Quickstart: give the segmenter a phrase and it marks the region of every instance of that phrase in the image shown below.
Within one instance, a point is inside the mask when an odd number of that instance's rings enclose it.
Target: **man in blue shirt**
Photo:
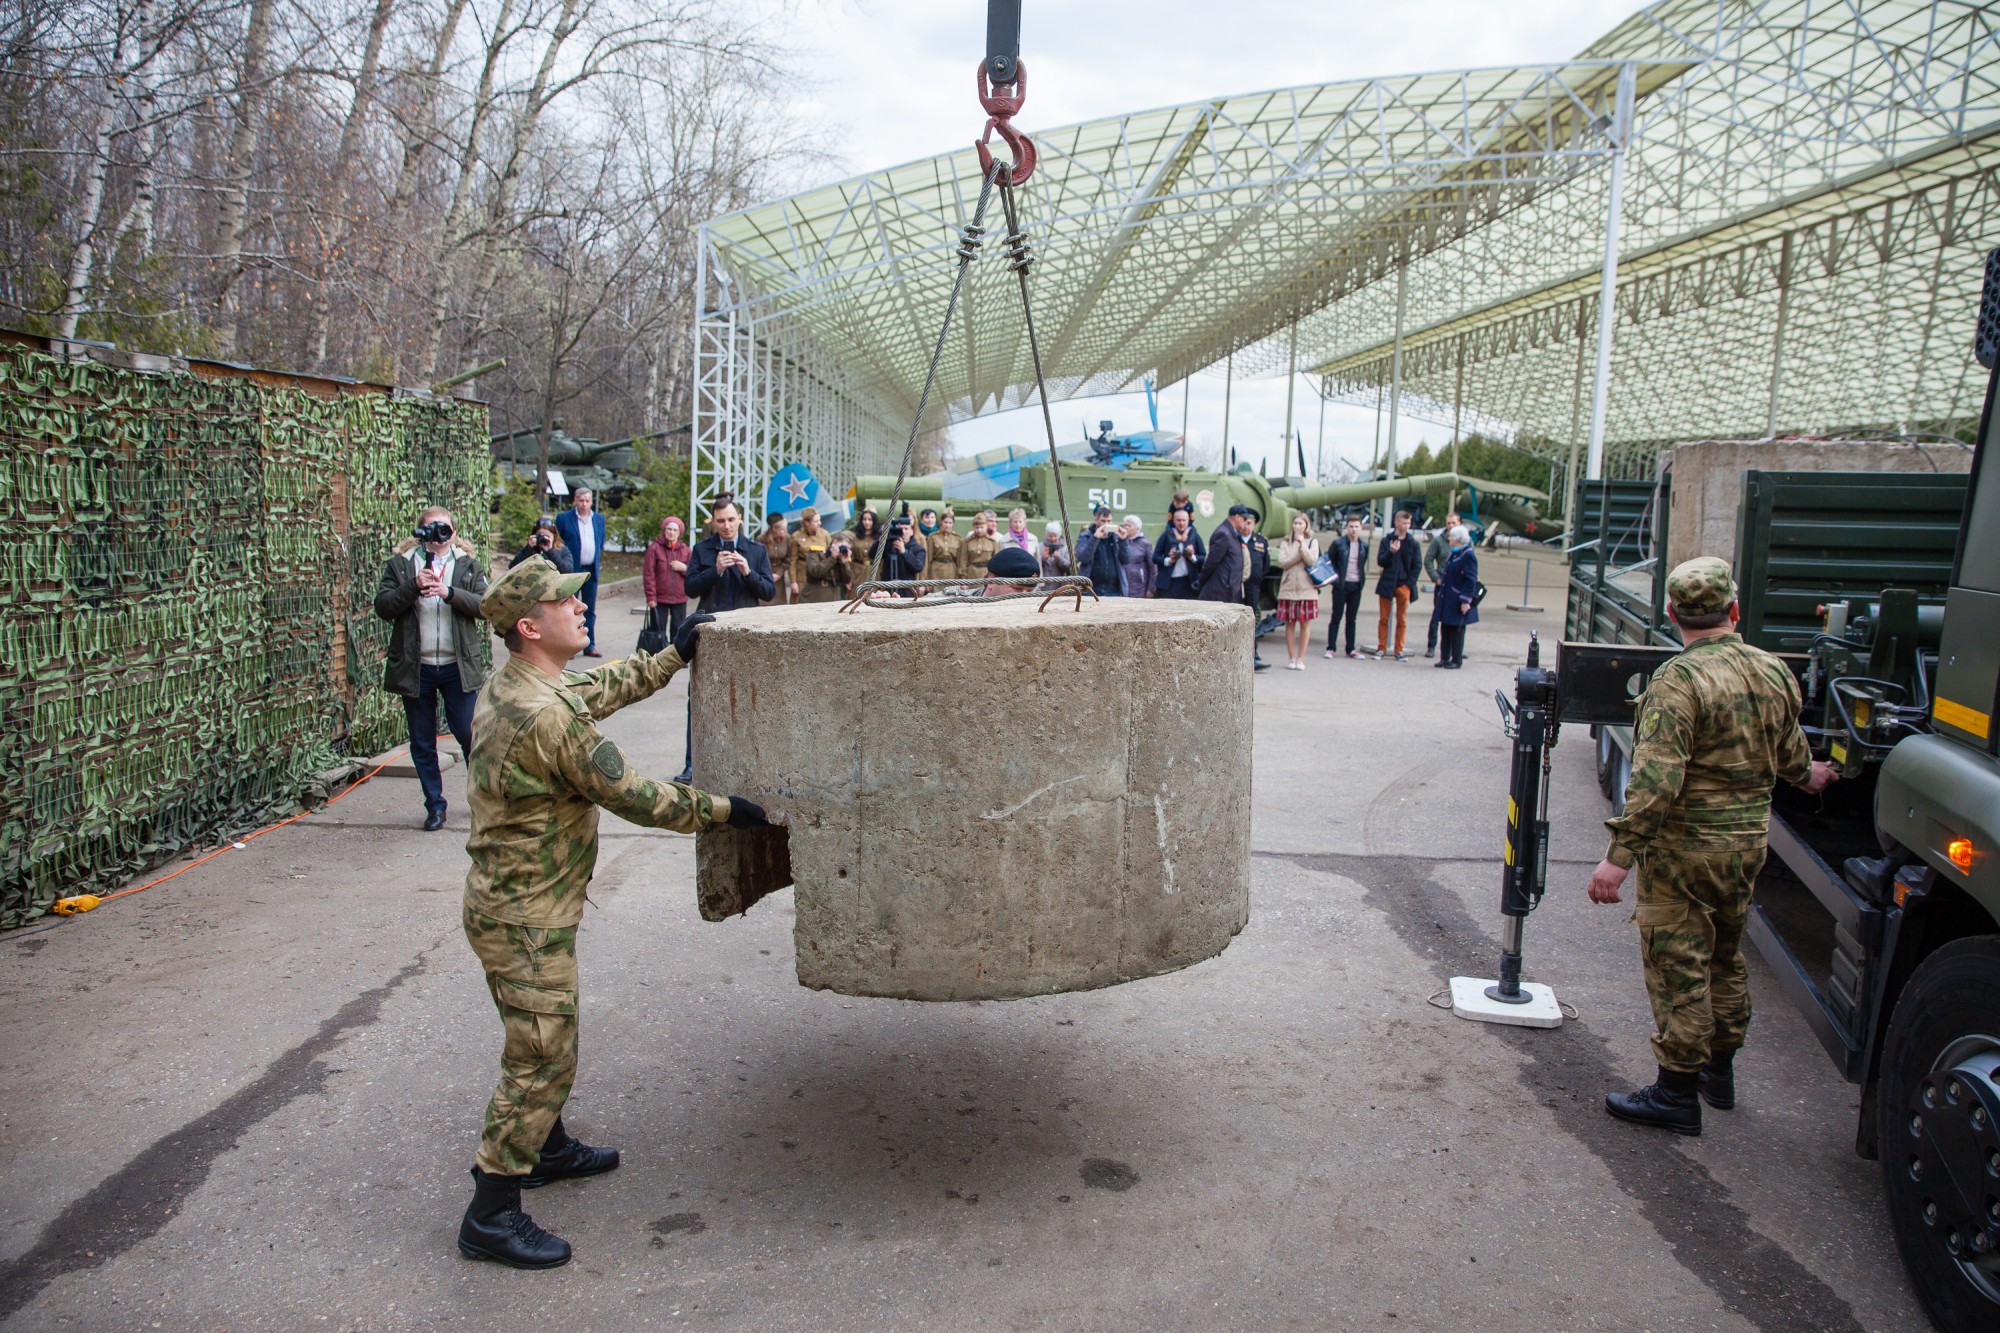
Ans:
[[[586,607],[585,623],[589,641],[582,655],[593,657],[602,656],[595,642],[596,605],[605,535],[605,521],[603,515],[594,511],[594,494],[588,487],[576,489],[572,508],[556,517],[557,532],[573,556],[575,571],[588,573],[588,577],[579,594]]]

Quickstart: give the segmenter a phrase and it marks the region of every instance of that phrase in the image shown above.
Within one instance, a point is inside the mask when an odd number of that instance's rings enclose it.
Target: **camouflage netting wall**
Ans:
[[[447,504],[483,559],[490,488],[485,405],[177,361],[152,374],[54,355],[32,340],[0,342],[0,770],[0,929],[40,916],[57,897],[118,884],[157,857],[290,812],[340,754],[368,755],[406,740],[401,703],[379,686],[390,629],[371,609],[380,569],[427,503]]]

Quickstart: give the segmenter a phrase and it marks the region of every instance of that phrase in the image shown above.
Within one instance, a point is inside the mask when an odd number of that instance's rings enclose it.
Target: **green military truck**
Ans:
[[[1736,563],[1745,638],[1785,657],[1801,678],[1804,726],[1816,757],[1838,764],[1844,779],[1818,798],[1781,785],[1774,797],[1770,851],[1747,932],[1844,1076],[1862,1089],[1856,1151],[1880,1162],[1892,1228],[1914,1283],[1938,1327],[1955,1331],[2000,1329],[2000,750],[2000,462],[1996,462],[1996,394],[2000,383],[2000,250],[1989,257],[1976,352],[1990,376],[1970,474],[1745,472],[1738,515]],[[1669,485],[1601,481],[1580,496],[1560,688],[1567,702],[1561,720],[1592,721],[1600,786],[1621,807],[1632,745],[1629,727],[1603,723],[1608,662],[1628,707],[1653,668],[1680,646],[1664,613]]]

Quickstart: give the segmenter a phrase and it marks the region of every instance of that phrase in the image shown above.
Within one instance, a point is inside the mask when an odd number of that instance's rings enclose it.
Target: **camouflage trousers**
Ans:
[[[468,910],[463,914],[466,936],[481,964],[505,1031],[500,1080],[487,1109],[476,1164],[482,1172],[507,1177],[531,1172],[572,1088],[577,1063],[578,1029],[578,979],[574,928],[530,928],[500,922]]]
[[[1741,950],[1754,881],[1765,859],[1765,846],[1748,850],[1651,852],[1640,860],[1635,918],[1640,930],[1645,981],[1656,1026],[1652,1044],[1658,1065],[1669,1070],[1694,1071],[1706,1065],[1712,1052],[1742,1047],[1751,1016],[1746,967]]]

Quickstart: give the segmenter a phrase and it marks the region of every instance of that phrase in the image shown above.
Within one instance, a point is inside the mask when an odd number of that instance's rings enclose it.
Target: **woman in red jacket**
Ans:
[[[648,544],[643,562],[643,586],[649,613],[649,625],[659,626],[663,606],[667,623],[665,627],[670,635],[677,631],[688,613],[688,598],[684,582],[692,557],[691,548],[682,541],[683,521],[676,517],[662,519],[660,536]]]

